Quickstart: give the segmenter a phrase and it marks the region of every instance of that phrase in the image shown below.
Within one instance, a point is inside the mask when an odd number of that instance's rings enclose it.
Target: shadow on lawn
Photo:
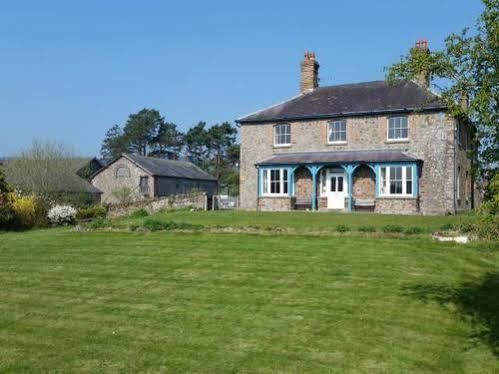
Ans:
[[[402,290],[405,296],[409,296],[417,298],[425,302],[431,301],[435,301],[442,305],[450,303],[454,304],[457,308],[458,312],[464,317],[470,317],[477,328],[477,332],[470,337],[474,339],[479,339],[485,342],[490,348],[496,357],[499,357],[499,273],[489,273],[478,282],[466,282],[457,287],[450,287],[446,285],[419,284],[403,287]]]

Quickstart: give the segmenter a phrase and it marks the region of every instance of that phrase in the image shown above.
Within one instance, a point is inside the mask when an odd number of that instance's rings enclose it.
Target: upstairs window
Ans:
[[[277,146],[286,146],[291,145],[291,139],[290,124],[279,124],[274,126],[274,145]]]
[[[288,169],[264,169],[262,177],[262,188],[261,190],[263,195],[288,195]]]
[[[328,124],[328,143],[331,143],[346,142],[346,122],[345,120],[342,120],[338,121],[333,121]]]
[[[412,166],[393,166],[389,167],[380,167],[380,179],[379,192],[380,196],[412,196],[413,192],[413,180],[412,176],[413,168]]]
[[[400,116],[398,117],[391,117],[388,119],[388,123],[387,140],[408,140],[408,127],[407,116]]]

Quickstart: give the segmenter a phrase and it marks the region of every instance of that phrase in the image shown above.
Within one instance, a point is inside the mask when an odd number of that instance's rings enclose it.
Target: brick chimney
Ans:
[[[304,53],[304,57],[301,64],[300,93],[304,93],[308,91],[308,90],[312,90],[318,87],[318,75],[319,63],[315,59],[315,53],[307,51]]]
[[[411,50],[411,56],[414,57],[420,54],[429,54],[430,52],[428,46],[427,39],[420,39],[415,41],[415,46]],[[417,73],[414,79],[414,82],[423,87],[428,88],[430,83],[430,74],[428,70],[424,70],[417,72]]]

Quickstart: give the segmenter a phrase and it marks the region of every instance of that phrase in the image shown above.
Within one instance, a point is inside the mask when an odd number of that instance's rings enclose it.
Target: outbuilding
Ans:
[[[145,198],[154,198],[171,195],[185,194],[194,190],[206,192],[209,196],[215,194],[217,187],[217,179],[190,162],[186,161],[171,160],[127,154],[122,155],[97,172],[92,177],[92,184],[102,192],[102,203],[116,203],[125,196],[130,199],[137,200]]]

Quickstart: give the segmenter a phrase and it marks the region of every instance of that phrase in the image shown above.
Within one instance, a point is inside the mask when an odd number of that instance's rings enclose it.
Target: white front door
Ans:
[[[345,175],[342,173],[332,173],[328,172],[327,175],[326,185],[327,191],[327,201],[328,209],[344,209],[345,205],[345,198],[347,194],[347,187]]]

